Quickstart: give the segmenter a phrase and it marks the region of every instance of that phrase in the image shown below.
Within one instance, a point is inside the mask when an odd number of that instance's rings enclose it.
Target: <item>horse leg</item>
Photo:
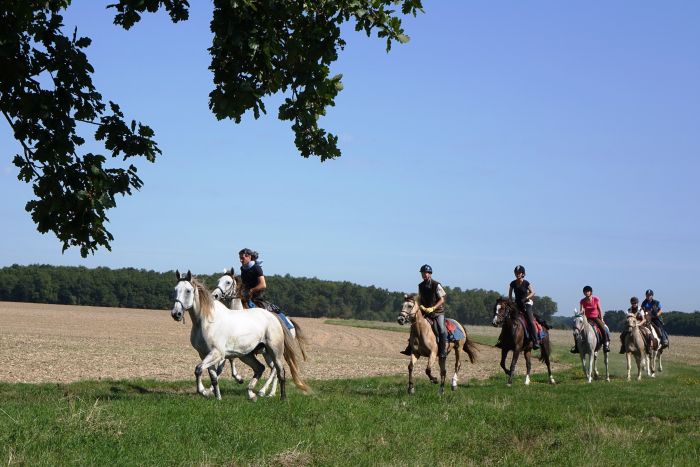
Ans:
[[[526,375],[524,384],[526,385],[526,386],[530,384],[531,362],[531,351],[527,349],[524,353],[524,355],[526,363]]]
[[[551,368],[550,355],[549,355],[551,348],[548,335],[542,342],[541,349],[541,354],[545,363],[547,367],[549,380],[549,384],[556,384],[552,374]]]
[[[433,384],[437,384],[438,382],[438,378],[433,376],[432,373],[432,367],[437,359],[437,353],[436,351],[432,351],[428,359],[428,361],[427,366],[425,371],[430,380]]]
[[[648,366],[647,368],[650,373],[651,378],[655,378],[656,364],[657,350],[652,349],[650,352],[650,355],[647,355],[648,362]]]
[[[440,371],[440,380],[439,393],[440,395],[444,394],[444,390],[446,375],[446,357],[442,357],[444,358],[438,358],[439,367]]]
[[[512,380],[515,373],[515,369],[517,364],[517,361],[519,357],[520,351],[516,349],[514,349],[512,353],[512,357],[508,376],[507,385],[509,388],[512,384]]]
[[[243,377],[238,373],[234,362],[234,358],[230,358],[232,359],[229,359],[231,368],[232,377],[236,380],[238,384],[242,384],[244,381]]]
[[[661,354],[662,356],[663,349],[659,349],[657,352],[658,371],[662,373],[663,369],[661,358]]]
[[[627,381],[631,381],[631,353],[627,350],[625,354],[626,359],[627,377],[626,376]]]
[[[605,380],[606,382],[610,382],[609,371],[609,351],[604,351],[603,354],[604,354],[605,374]]]
[[[504,372],[507,376],[510,374],[505,364],[508,351],[509,350],[503,349],[501,351],[501,360],[500,365]]]
[[[412,353],[411,358],[408,367],[408,394],[412,395],[413,394],[415,393],[415,389],[413,372],[415,366],[416,358]]]
[[[257,401],[257,396],[254,390],[258,380],[261,376],[264,371],[265,367],[262,363],[260,363],[253,353],[251,353],[244,356],[239,357],[241,361],[249,366],[253,371],[253,375],[247,387],[247,395],[249,400],[253,401]]]
[[[455,389],[456,391],[458,378],[457,374],[461,367],[461,355],[462,341],[455,343],[454,351],[455,355],[455,363],[454,372],[451,383],[451,388],[454,392]]]
[[[267,396],[272,397],[276,394],[277,385],[276,368],[273,361],[269,358],[267,353],[264,353],[264,357],[266,361],[267,365],[270,369],[270,374],[266,382],[263,386],[258,392],[258,395],[261,397]],[[271,384],[272,387],[268,393],[267,391]]]
[[[635,358],[637,366],[638,373],[637,376],[637,381],[641,381],[642,369],[642,356],[641,352],[635,354]]]
[[[201,381],[201,377],[202,373],[205,369],[209,370],[216,366],[218,369],[222,363],[226,363],[222,355],[217,349],[213,349],[195,368],[195,375],[197,383],[198,393],[204,396],[207,396],[213,393],[217,395],[217,399],[221,398],[218,388],[218,377],[215,371],[209,371],[210,377],[212,380],[212,391],[211,393],[205,389]]]

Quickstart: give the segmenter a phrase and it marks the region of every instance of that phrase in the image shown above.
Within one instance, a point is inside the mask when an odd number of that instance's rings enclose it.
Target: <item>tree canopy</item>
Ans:
[[[92,39],[79,36],[78,30],[64,31],[62,12],[70,6],[71,0],[4,0],[0,5],[0,109],[22,149],[13,159],[20,181],[31,184],[35,197],[25,205],[40,233],[53,232],[66,249],[77,246],[84,257],[102,247],[109,249],[113,237],[106,227],[108,210],[115,207],[117,195],[130,195],[143,186],[135,162],[139,157],[153,163],[161,153],[152,128],[135,120],[129,121],[118,104],[104,99],[92,82],[93,68],[86,53]],[[341,156],[337,137],[319,126],[318,121],[342,89],[342,75],[331,76],[330,67],[346,44],[341,35],[341,25],[354,21],[354,29],[386,40],[387,52],[394,42],[405,43],[408,39],[403,30],[400,15],[416,14],[422,10],[421,0],[215,0],[212,22],[213,42],[209,49],[214,80],[208,106],[218,119],[231,119],[238,124],[249,109],[256,119],[267,112],[262,98],[279,93],[288,95],[278,110],[278,119],[291,121],[297,147],[302,157],[318,156],[323,161]],[[173,22],[188,20],[188,0],[119,0],[107,7],[115,10],[114,23],[128,30],[146,14],[165,9]],[[80,151],[90,133],[94,139],[104,145],[104,155]]]

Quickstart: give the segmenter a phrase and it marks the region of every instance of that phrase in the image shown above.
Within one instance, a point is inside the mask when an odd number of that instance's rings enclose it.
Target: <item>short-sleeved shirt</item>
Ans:
[[[529,292],[530,284],[527,280],[523,280],[522,283],[518,284],[517,280],[513,280],[510,284],[510,288],[512,288],[515,296],[515,300],[518,304],[522,302],[528,296]]]
[[[599,306],[600,308],[600,299],[596,296],[592,295],[590,301],[585,298],[581,299],[580,304],[583,309],[586,316],[588,318],[594,319],[600,317]]]
[[[635,315],[638,320],[644,320],[644,312],[642,308],[638,306],[635,310],[633,307],[629,307],[631,308],[628,308],[627,313],[631,315]]]
[[[659,301],[646,299],[642,302],[641,307],[645,312],[649,312],[653,320],[654,319],[658,318],[658,312],[662,307]]]
[[[259,264],[255,263],[254,265],[248,268],[241,267],[241,278],[244,288],[249,290],[253,288],[258,285],[259,279],[260,277],[264,276],[262,268]]]

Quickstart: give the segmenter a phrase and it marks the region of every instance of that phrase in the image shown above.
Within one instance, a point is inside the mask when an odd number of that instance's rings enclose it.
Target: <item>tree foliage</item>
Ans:
[[[45,265],[24,266],[14,265],[0,269],[0,301],[12,301],[80,305],[158,309],[168,309],[172,307],[171,293],[175,283],[173,271],[163,273],[131,268],[114,270],[107,268],[64,267]],[[337,318],[388,321],[395,321],[402,306],[404,294],[372,286],[363,286],[344,281],[328,281],[315,278],[297,278],[286,275],[266,276],[268,288],[267,298],[292,316]],[[464,290],[447,287],[447,316],[466,324],[490,324],[498,292],[480,289]],[[556,310],[556,304],[547,296],[535,299],[535,311],[546,319],[550,319]],[[199,275],[198,279],[213,290],[221,273],[208,275]]]
[[[116,195],[129,195],[143,185],[131,160],[140,156],[153,163],[161,152],[150,127],[134,120],[128,123],[119,106],[110,100],[107,104],[92,83],[93,68],[85,52],[91,43],[91,38],[79,36],[77,29],[67,34],[63,29],[62,11],[69,7],[71,0],[4,0],[0,5],[0,109],[22,149],[14,158],[19,180],[31,184],[36,197],[25,205],[41,233],[53,232],[63,244],[63,250],[76,246],[84,257],[102,247],[109,249],[113,237],[106,227],[107,211],[116,206]],[[322,161],[340,156],[337,137],[318,126],[318,122],[342,88],[341,75],[331,76],[330,66],[347,43],[341,36],[341,25],[353,21],[356,30],[385,39],[387,52],[394,42],[407,42],[399,14],[416,14],[423,9],[420,0],[215,0],[211,27],[214,37],[210,49],[214,86],[209,96],[209,107],[218,119],[228,118],[238,123],[249,109],[257,120],[266,111],[263,98],[280,92],[288,95],[279,109],[278,118],[292,122],[296,145],[303,157],[318,156]],[[166,10],[174,22],[188,20],[188,0],[120,0],[107,7],[115,9],[115,25],[130,29],[147,12]],[[93,139],[104,144],[105,155],[80,152],[90,127],[94,128]],[[121,159],[122,166],[112,166],[116,159]]]

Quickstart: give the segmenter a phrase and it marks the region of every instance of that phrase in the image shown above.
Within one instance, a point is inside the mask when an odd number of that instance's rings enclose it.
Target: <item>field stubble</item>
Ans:
[[[147,310],[0,302],[0,366],[3,370],[0,380],[7,382],[40,383],[53,382],[64,383],[82,380],[122,379],[186,380],[193,377],[193,369],[200,359],[189,343],[190,324],[175,323],[167,310]],[[308,380],[317,380],[405,374],[408,358],[397,353],[406,345],[407,334],[392,331],[326,324],[324,319],[294,318],[308,338],[308,361],[302,364],[302,376]],[[498,365],[501,351],[491,346],[478,344],[479,361],[474,365],[465,360],[459,373],[461,384],[472,378],[483,379],[500,372]],[[664,353],[665,359],[700,365],[700,338],[672,336],[672,347]],[[554,349],[568,349],[572,342],[571,332],[555,330],[551,334]],[[469,336],[498,336],[499,329],[483,326],[466,326]],[[547,369],[537,361],[533,365],[534,372],[541,373]],[[238,367],[247,378],[248,368],[239,363]],[[418,363],[421,375],[426,362],[422,358]],[[454,364],[453,356],[448,356],[448,371]],[[520,362],[518,374],[522,374],[524,362]],[[563,367],[555,363],[554,372]],[[624,358],[616,354],[613,358]]]

